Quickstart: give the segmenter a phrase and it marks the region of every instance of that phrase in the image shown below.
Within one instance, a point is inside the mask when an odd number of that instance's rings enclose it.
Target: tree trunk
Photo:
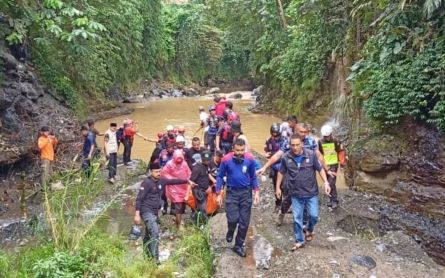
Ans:
[[[284,7],[283,9],[282,1],[280,0],[276,0],[278,5],[280,17],[284,28],[285,29],[287,28],[287,24],[284,12]]]

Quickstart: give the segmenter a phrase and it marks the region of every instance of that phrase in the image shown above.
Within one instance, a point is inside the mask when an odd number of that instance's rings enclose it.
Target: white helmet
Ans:
[[[178,135],[176,138],[176,142],[178,143],[183,142],[185,143],[185,139],[182,135]]]
[[[175,128],[171,125],[167,125],[166,130],[167,131],[173,131],[174,129]]]
[[[326,124],[322,126],[321,131],[321,135],[324,136],[328,136],[332,135],[333,129],[332,125]]]

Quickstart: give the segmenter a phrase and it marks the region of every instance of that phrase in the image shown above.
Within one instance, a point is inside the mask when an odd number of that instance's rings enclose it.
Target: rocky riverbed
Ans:
[[[422,248],[421,239],[401,228],[389,229],[390,223],[395,224],[405,217],[391,204],[386,202],[383,198],[376,195],[348,190],[340,190],[340,207],[332,212],[326,205],[328,198],[321,195],[321,212],[320,221],[316,228],[316,238],[304,248],[294,252],[289,252],[294,240],[291,214],[286,215],[283,226],[276,226],[278,214],[274,213],[274,197],[271,184],[267,182],[262,184],[261,199],[261,204],[253,209],[252,220],[247,242],[247,259],[240,258],[230,250],[231,245],[225,243],[225,235],[227,227],[225,213],[218,214],[211,220],[212,242],[212,248],[215,253],[216,277],[379,277],[445,277],[444,268],[433,261]]]

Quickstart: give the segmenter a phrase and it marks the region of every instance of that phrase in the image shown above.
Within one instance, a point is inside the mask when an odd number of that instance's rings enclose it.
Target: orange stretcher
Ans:
[[[207,214],[210,215],[216,213],[219,208],[219,206],[217,202],[217,194],[213,193],[212,189],[210,187],[207,191]],[[194,194],[189,194],[187,201],[187,205],[191,207],[192,209],[196,209],[196,201],[193,195]],[[225,190],[222,190],[220,193],[221,196],[224,200]]]

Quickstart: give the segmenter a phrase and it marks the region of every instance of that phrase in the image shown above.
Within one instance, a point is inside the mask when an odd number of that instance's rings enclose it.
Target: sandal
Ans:
[[[313,240],[315,238],[315,234],[313,231],[312,233],[308,232],[306,233],[305,234],[305,240],[309,242]]]
[[[292,248],[291,251],[293,252],[304,247],[304,244],[300,243],[295,243]]]

